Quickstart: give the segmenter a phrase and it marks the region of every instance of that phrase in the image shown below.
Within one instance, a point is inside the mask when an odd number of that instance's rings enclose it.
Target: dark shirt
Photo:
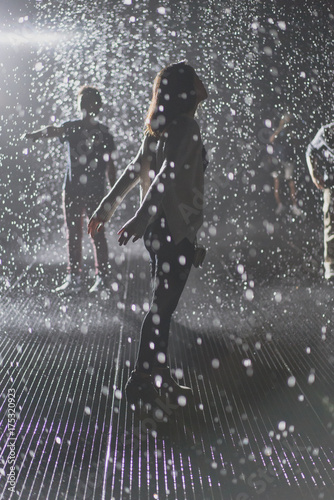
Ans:
[[[293,160],[295,156],[293,144],[293,138],[291,132],[287,126],[282,129],[276,138],[273,145],[274,155],[279,161],[284,162],[294,161]]]
[[[113,137],[109,131],[108,127],[99,122],[94,122],[90,124],[81,120],[76,120],[63,123],[64,132],[60,139],[61,143],[68,142],[69,148],[69,160],[65,176],[63,187],[67,192],[80,195],[84,195],[88,193],[94,193],[103,196],[106,177],[106,166],[111,154],[115,149]]]

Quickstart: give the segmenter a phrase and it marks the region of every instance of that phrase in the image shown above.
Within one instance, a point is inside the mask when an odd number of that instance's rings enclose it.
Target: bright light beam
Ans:
[[[24,29],[17,31],[4,31],[0,30],[0,46],[8,45],[18,47],[16,46],[27,45],[39,46],[44,45],[54,45],[67,40],[70,38],[73,38],[74,33],[68,33],[52,31],[38,31],[30,26],[25,25]]]

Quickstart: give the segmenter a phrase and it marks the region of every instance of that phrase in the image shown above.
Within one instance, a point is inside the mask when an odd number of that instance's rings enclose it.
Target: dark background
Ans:
[[[97,85],[103,93],[104,106],[100,119],[110,126],[118,149],[117,169],[119,173],[131,159],[140,143],[145,115],[151,94],[151,85],[157,71],[166,64],[185,58],[194,66],[208,87],[209,97],[200,110],[198,118],[211,160],[207,175],[207,197],[206,220],[201,236],[202,242],[211,248],[205,278],[224,272],[235,273],[239,264],[247,266],[250,273],[302,273],[321,274],[322,236],[321,193],[314,188],[307,173],[304,150],[321,125],[332,120],[333,98],[333,39],[334,9],[330,1],[196,1],[79,1],[57,2],[44,0],[28,2],[16,1],[1,4],[0,64],[1,80],[0,96],[1,136],[1,243],[3,281],[10,280],[20,267],[35,259],[50,263],[65,263],[66,257],[61,198],[61,190],[67,151],[56,141],[32,143],[21,137],[26,131],[76,116],[76,92],[81,84]],[[294,127],[298,138],[295,178],[302,217],[294,218],[288,213],[280,219],[275,218],[272,177],[261,165],[269,130],[275,128],[285,109],[295,114]],[[137,191],[117,213],[110,225],[110,255],[116,253],[114,229],[132,213],[138,201]],[[282,185],[282,195],[286,198],[287,186]]]

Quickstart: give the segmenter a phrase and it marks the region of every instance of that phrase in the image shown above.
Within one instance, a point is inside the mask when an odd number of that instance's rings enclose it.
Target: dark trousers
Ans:
[[[194,245],[186,238],[176,245],[172,239],[165,218],[160,218],[149,226],[144,235],[144,243],[150,255],[152,280],[153,284],[153,297],[150,308],[144,319],[141,330],[140,346],[135,368],[151,374],[155,364],[162,367],[167,365],[167,352],[171,317],[176,308],[190,272],[194,255]]]
[[[68,271],[74,275],[79,275],[81,271],[82,261],[82,239],[84,214],[88,218],[95,211],[103,195],[98,196],[94,195],[80,196],[63,191],[63,204],[64,214],[67,230]],[[108,249],[104,229],[103,227],[100,231],[95,234],[93,238],[94,250],[94,256],[96,273],[106,275],[108,271]]]

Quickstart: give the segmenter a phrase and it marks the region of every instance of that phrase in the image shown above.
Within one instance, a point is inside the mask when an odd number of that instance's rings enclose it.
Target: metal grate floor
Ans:
[[[1,371],[0,430],[1,441],[0,490],[3,499],[39,500],[50,499],[96,499],[247,500],[255,498],[273,500],[334,499],[334,409],[333,372],[334,356],[332,326],[334,290],[323,283],[298,282],[289,279],[255,285],[253,290],[245,291],[223,277],[208,284],[193,274],[173,321],[170,348],[170,363],[175,375],[194,389],[194,404],[177,409],[161,407],[161,415],[169,417],[163,421],[148,413],[136,414],[128,406],[122,391],[133,366],[144,305],[150,296],[141,263],[131,258],[119,264],[112,292],[93,299],[84,293],[71,299],[60,297],[51,292],[56,271],[51,267],[36,264],[30,267],[3,293],[0,304],[2,330],[0,338]],[[15,393],[15,430],[9,424],[9,397]],[[11,450],[15,452],[15,487],[10,491]],[[15,437],[15,450],[10,447]]]

